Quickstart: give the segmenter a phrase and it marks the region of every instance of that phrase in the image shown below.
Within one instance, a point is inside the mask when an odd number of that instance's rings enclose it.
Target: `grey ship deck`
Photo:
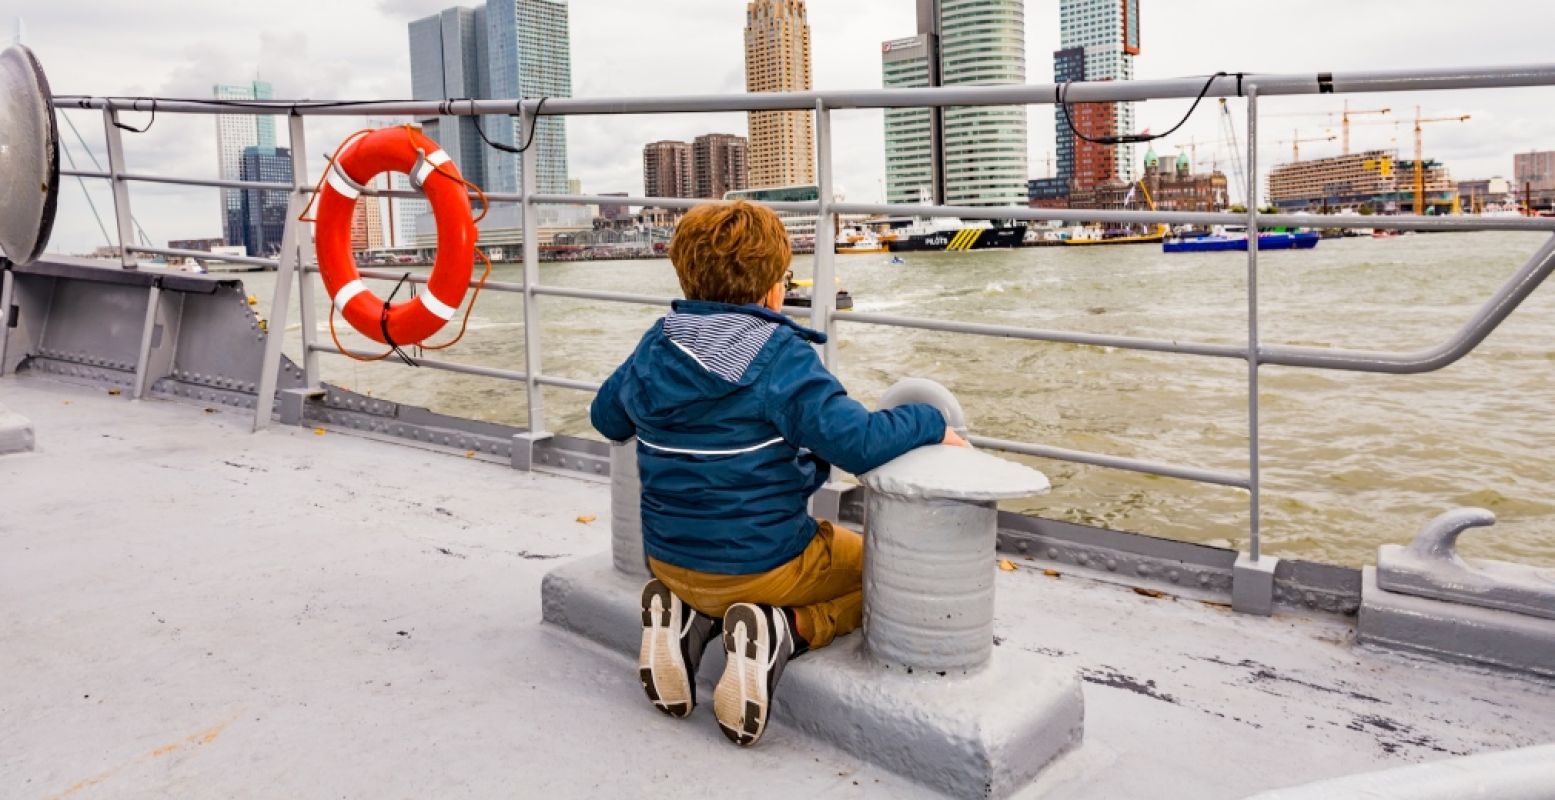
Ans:
[[[340,433],[282,426],[251,436],[246,413],[175,402],[107,396],[103,387],[25,374],[0,384],[0,401],[33,421],[37,452],[0,457],[4,515],[0,520],[0,676],[0,786],[11,796],[713,796],[918,797],[929,790],[797,734],[781,715],[761,747],[747,751],[730,748],[702,708],[687,723],[666,719],[646,704],[628,661],[540,623],[540,579],[562,560],[608,548],[608,487],[585,479],[532,473]],[[1185,598],[1151,597],[1067,567],[1054,579],[1036,561],[998,576],[996,631],[1001,647],[1031,650],[1085,676],[1085,737],[1020,797],[1225,797],[1392,766],[1555,741],[1555,695],[1548,684],[1355,648],[1352,626],[1340,618],[1281,612],[1266,620]]]

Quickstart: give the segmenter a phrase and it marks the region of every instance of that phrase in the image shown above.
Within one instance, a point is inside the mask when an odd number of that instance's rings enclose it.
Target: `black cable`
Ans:
[[[115,114],[111,120],[116,128],[138,134],[148,132],[155,123],[158,99],[154,97],[140,97],[133,100],[131,106],[131,111],[139,111],[139,103],[143,100],[149,101],[150,107],[150,118],[143,128],[137,128],[119,122]]]
[[[1184,117],[1168,131],[1158,134],[1139,134],[1135,133],[1113,136],[1090,137],[1080,132],[1074,125],[1069,112],[1067,101],[1067,93],[1073,81],[1067,81],[1055,88],[1055,103],[1060,107],[1066,125],[1075,136],[1085,142],[1110,146],[1129,144],[1145,143],[1170,136],[1178,130],[1190,119],[1216,79],[1229,75],[1222,71],[1210,76]]]
[[[380,317],[380,330],[385,343],[391,347],[392,352],[398,356],[406,365],[416,367],[421,366],[402,350],[400,345],[395,342],[390,334],[388,326],[388,317],[394,297],[410,278],[411,273],[407,271],[403,275],[390,294],[384,301]]]
[[[484,143],[494,149],[504,152],[519,154],[525,151],[532,145],[538,126],[538,119],[542,108],[548,97],[542,96],[538,102],[531,122],[529,134],[524,144],[516,148],[508,145],[490,140],[484,132],[480,120],[480,116],[474,113],[474,99],[460,98],[469,101],[471,106],[471,117],[474,121],[477,132]],[[451,104],[456,100],[448,100],[444,106],[451,111]],[[521,110],[522,100],[520,100],[516,110]]]

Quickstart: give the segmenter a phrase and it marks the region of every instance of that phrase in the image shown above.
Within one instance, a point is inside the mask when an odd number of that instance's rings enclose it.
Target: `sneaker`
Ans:
[[[717,633],[718,621],[687,606],[656,578],[645,585],[642,592],[642,634],[639,662],[639,677],[648,698],[660,710],[673,717],[682,718],[689,716],[695,705],[695,677],[707,644]]]
[[[714,712],[723,733],[732,741],[741,746],[751,746],[762,738],[769,715],[772,698],[786,663],[794,654],[795,642],[786,613],[781,609],[763,605],[742,603],[733,605],[726,611],[723,621],[723,643],[727,660],[725,669],[715,689]]]

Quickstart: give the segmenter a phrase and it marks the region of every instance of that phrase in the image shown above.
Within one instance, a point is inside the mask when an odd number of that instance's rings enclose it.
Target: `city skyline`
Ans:
[[[411,94],[405,25],[449,5],[390,0],[322,7],[279,0],[264,13],[236,10],[190,15],[186,10],[154,2],[132,13],[108,4],[93,7],[101,27],[80,27],[77,13],[64,14],[40,0],[19,0],[29,39],[59,92],[186,97],[209,96],[211,80],[258,74],[282,97],[397,98]],[[1287,36],[1266,40],[1232,0],[1179,0],[1170,12],[1142,9],[1149,55],[1139,63],[1139,79],[1205,74],[1225,68],[1283,72],[1536,62],[1547,57],[1534,25],[1508,28],[1458,5],[1425,1],[1409,23],[1413,37],[1372,37],[1365,32],[1396,24],[1385,10],[1326,0],[1314,0],[1315,14],[1281,21]],[[742,5],[668,0],[660,7],[625,10],[600,0],[571,0],[575,94],[582,96],[743,92]],[[1432,95],[1427,113],[1474,113],[1474,122],[1427,131],[1427,155],[1445,160],[1458,180],[1512,175],[1511,155],[1555,144],[1555,122],[1541,115],[1538,90]],[[862,0],[858,3],[811,5],[814,85],[827,89],[868,89],[880,86],[880,41],[914,35],[913,0]],[[641,180],[640,143],[722,129],[741,132],[744,113],[645,117],[580,117],[568,119],[571,172],[589,192],[628,191]],[[146,138],[126,137],[126,148],[136,168],[173,174],[214,175],[216,158],[208,120],[163,115]],[[833,114],[836,185],[852,200],[884,198],[881,112],[859,111]],[[143,190],[134,193],[137,216],[154,223],[153,237],[187,238],[220,234],[219,219],[209,215],[210,195]],[[1176,136],[1156,146],[1165,158],[1195,142],[1199,169],[1227,165],[1213,108],[1202,108]],[[1041,65],[1058,46],[1057,0],[1027,0],[1027,51]],[[63,193],[59,236],[89,249],[102,239],[78,189]],[[309,119],[310,176],[316,178],[323,151],[360,124],[359,119]],[[1139,104],[1137,129],[1165,130],[1184,113],[1187,100]],[[1028,150],[1031,177],[1044,177],[1054,150],[1052,126],[1033,125]],[[1407,123],[1355,128],[1356,150],[1389,146],[1411,134]],[[1337,111],[1341,101],[1330,97],[1269,98],[1265,112]],[[188,43],[179,49],[121,47],[125,36],[151,36],[168,28],[183,31]],[[66,111],[101,159],[100,122],[88,112]],[[696,41],[666,70],[660,37],[668,35]],[[1290,156],[1266,130],[1260,172]],[[1419,100],[1403,94],[1366,96],[1369,104],[1403,107]],[[1526,17],[1554,14],[1540,3],[1508,0]],[[1321,21],[1325,13],[1350,14],[1355,24],[1334,29]],[[360,32],[344,42],[319,32],[338,27]],[[1216,46],[1203,47],[1205,20],[1215,20]],[[62,124],[66,144],[79,160],[87,154]],[[1313,157],[1338,153],[1336,144],[1310,147]],[[1438,60],[1421,56],[1422,42],[1444,51]],[[1239,103],[1233,100],[1233,116],[1245,128]],[[1047,81],[1034,65],[1028,80]],[[111,70],[100,54],[115,52]],[[100,206],[107,191],[93,187]]]

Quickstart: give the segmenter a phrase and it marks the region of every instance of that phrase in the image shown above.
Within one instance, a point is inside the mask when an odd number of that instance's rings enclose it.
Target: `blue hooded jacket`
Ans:
[[[604,437],[621,442],[635,435],[642,487],[641,515],[645,550],[653,559],[700,572],[740,575],[768,571],[800,555],[816,533],[817,524],[807,511],[808,497],[826,481],[832,463],[853,474],[865,473],[916,447],[942,441],[946,423],[936,407],[919,403],[872,413],[849,397],[840,382],[824,367],[811,345],[826,338],[760,306],[677,300],[671,313],[650,327],[631,356],[605,381],[591,406],[591,422]]]

